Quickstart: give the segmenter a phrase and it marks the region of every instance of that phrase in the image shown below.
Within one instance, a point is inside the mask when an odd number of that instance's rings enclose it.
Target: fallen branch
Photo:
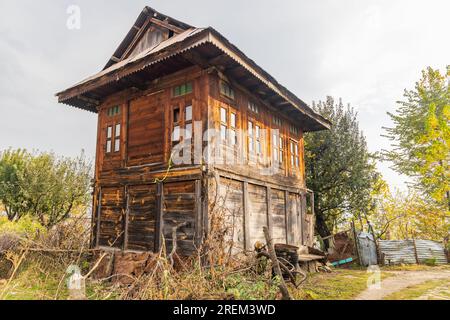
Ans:
[[[282,295],[282,299],[285,300],[292,300],[282,274],[279,261],[277,258],[273,244],[271,239],[269,233],[267,226],[264,226],[263,229],[267,245],[269,255],[272,262],[275,273],[279,278],[280,280],[279,288]]]

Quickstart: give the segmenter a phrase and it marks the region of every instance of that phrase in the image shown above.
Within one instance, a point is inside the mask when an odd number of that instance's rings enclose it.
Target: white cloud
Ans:
[[[385,111],[395,110],[395,101],[402,98],[403,89],[413,87],[420,76],[420,70],[428,66],[443,68],[450,63],[450,43],[448,39],[448,23],[449,1],[387,0],[334,0],[311,1],[285,0],[276,3],[268,0],[224,1],[195,0],[190,2],[179,0],[153,0],[150,5],[160,11],[193,25],[214,27],[287,87],[307,102],[323,99],[328,95],[339,97],[356,108],[371,151],[377,151],[390,145],[385,139],[380,137],[381,127],[391,125]],[[94,157],[96,126],[95,115],[57,104],[54,93],[98,71],[106,62],[135,20],[140,11],[149,2],[143,0],[128,2],[113,0],[41,1],[1,1],[0,12],[5,13],[0,21],[0,110],[3,119],[0,129],[0,149],[10,146],[49,150],[68,155],[76,155],[83,147]],[[81,30],[70,31],[66,27],[68,5],[79,5],[81,9]],[[392,186],[402,187],[404,179],[389,169],[387,164],[380,164],[379,168]]]

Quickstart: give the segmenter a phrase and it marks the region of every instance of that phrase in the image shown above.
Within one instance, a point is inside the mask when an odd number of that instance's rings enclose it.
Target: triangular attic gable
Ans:
[[[160,13],[149,7],[145,7],[132,27],[111,58],[108,62],[104,69],[105,69],[118,62],[133,56],[166,40],[177,34],[181,33],[186,30],[192,28],[191,26]]]

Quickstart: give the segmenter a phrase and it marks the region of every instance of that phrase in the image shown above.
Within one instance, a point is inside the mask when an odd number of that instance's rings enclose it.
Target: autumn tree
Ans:
[[[89,206],[90,196],[91,165],[83,155],[75,159],[57,157],[51,153],[32,154],[24,150],[8,150],[0,153],[0,201],[4,206],[8,219],[12,221],[17,220],[26,215],[34,216],[43,226],[49,228],[69,217],[73,213]]]
[[[413,189],[410,189],[406,192],[397,191],[393,194],[385,183],[377,196],[373,198],[376,202],[368,216],[369,216],[376,238],[390,240],[417,239],[428,239],[440,241],[447,236],[450,226],[450,217],[445,209],[438,205],[434,202],[430,202],[428,198],[424,198]]]
[[[449,84],[450,74],[450,66],[448,66],[445,74],[441,74],[439,70],[428,68],[422,72],[422,77],[416,84],[414,90],[404,90],[404,101],[397,101],[398,107],[395,113],[388,113],[394,124],[392,128],[385,128],[387,137],[392,141],[392,150],[382,152],[385,160],[391,161],[395,170],[401,173],[413,178],[415,187],[430,198],[450,209],[450,88]]]
[[[307,180],[307,186],[315,192],[315,198],[316,228],[321,237],[328,236],[338,224],[352,216],[357,216],[366,211],[371,201],[371,191],[378,176],[372,155],[369,153],[364,135],[359,129],[356,112],[350,106],[345,107],[341,101],[336,102],[331,96],[324,102],[313,103],[314,110],[332,122],[331,130],[309,133],[305,135],[305,156]]]

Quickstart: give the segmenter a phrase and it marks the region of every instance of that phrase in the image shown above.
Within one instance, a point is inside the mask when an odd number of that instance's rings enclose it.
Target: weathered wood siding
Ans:
[[[189,181],[187,182],[168,183],[163,185],[164,195],[162,221],[162,235],[166,241],[166,247],[169,251],[172,250],[173,244],[173,233],[176,229],[177,246],[183,254],[191,254],[195,249],[195,245],[196,223],[197,209],[195,193],[195,181]]]
[[[267,203],[266,192],[266,188],[257,185],[249,184],[248,187],[249,216],[249,228],[250,233],[249,235],[251,244],[254,245],[258,241],[265,243],[265,239],[263,231],[263,226],[268,226]]]
[[[285,192],[281,190],[272,190],[271,195],[271,203],[272,225],[273,239],[274,243],[287,243],[287,229],[285,209],[286,202],[285,199]]]
[[[128,187],[128,196],[127,215],[128,219],[126,222],[126,242],[125,249],[141,251],[153,251],[155,247],[156,219],[157,212],[156,203],[156,184],[150,185],[132,186]]]
[[[124,188],[120,187],[109,187],[107,188],[102,188],[101,193],[101,205],[99,208],[100,212],[99,213],[100,223],[98,235],[98,245],[109,247],[119,248],[123,247],[125,214],[124,209]]]
[[[127,166],[137,166],[147,164],[162,164],[164,161],[164,145],[165,141],[164,132],[164,113],[165,103],[163,93],[159,93],[148,96],[146,96],[130,101],[129,112],[127,154],[128,157],[127,162]]]
[[[219,207],[223,209],[222,211],[224,215],[224,228],[228,239],[232,241],[233,248],[239,250],[243,250],[245,246],[244,216],[243,207],[243,193],[242,182],[230,179],[220,178],[218,203]]]

